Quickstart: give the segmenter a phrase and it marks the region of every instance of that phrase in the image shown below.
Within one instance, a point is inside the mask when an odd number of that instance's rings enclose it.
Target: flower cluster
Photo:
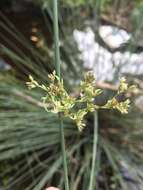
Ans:
[[[44,84],[40,85],[37,81],[34,80],[32,76],[29,76],[30,82],[27,82],[27,86],[31,89],[38,87],[45,91],[46,91],[46,96],[42,97],[42,98],[46,111],[56,113],[62,113],[64,116],[69,118],[75,121],[79,130],[81,131],[85,126],[84,117],[88,112],[92,112],[98,109],[116,109],[122,113],[128,113],[129,103],[130,105],[130,100],[128,99],[124,101],[118,101],[115,95],[112,99],[108,100],[106,104],[102,106],[99,106],[93,103],[96,96],[100,95],[102,92],[102,90],[96,88],[96,81],[94,76],[92,72],[87,72],[84,77],[84,79],[80,84],[79,88],[80,92],[80,96],[77,98],[73,97],[65,90],[63,82],[56,74],[55,70],[53,73],[48,75],[50,82],[48,86],[42,85]],[[130,88],[126,82],[125,78],[121,78],[117,94],[118,95],[122,93],[126,93]]]

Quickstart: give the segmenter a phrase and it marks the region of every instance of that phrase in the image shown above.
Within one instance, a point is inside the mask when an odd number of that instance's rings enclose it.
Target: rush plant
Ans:
[[[60,136],[61,147],[62,151],[62,156],[64,171],[64,178],[65,190],[69,190],[68,170],[66,156],[65,140],[64,136],[63,117],[71,118],[76,124],[80,132],[86,125],[84,121],[84,117],[90,112],[95,112],[94,123],[94,137],[92,163],[92,167],[90,177],[89,190],[94,190],[94,174],[96,157],[97,145],[98,130],[97,125],[97,115],[96,111],[100,109],[116,109],[122,113],[128,113],[129,103],[130,105],[130,100],[128,99],[124,101],[119,102],[116,97],[122,93],[126,93],[130,88],[126,82],[125,78],[122,78],[120,81],[119,87],[115,96],[108,100],[106,104],[101,106],[94,104],[94,99],[102,93],[101,89],[96,88],[96,81],[93,73],[91,72],[85,73],[84,80],[80,82],[79,91],[79,97],[73,97],[65,90],[64,83],[61,77],[60,68],[60,61],[59,38],[58,15],[58,0],[53,0],[53,7],[54,29],[54,33],[55,55],[55,67],[56,71],[53,71],[53,73],[48,75],[50,83],[48,85],[40,84],[31,76],[29,76],[30,81],[26,83],[30,89],[39,88],[46,92],[45,96],[41,97],[44,107],[47,112],[51,112],[57,114],[59,118]]]
[[[124,78],[121,79],[118,90],[115,96],[111,97],[104,105],[100,106],[95,104],[96,97],[101,95],[102,91],[96,87],[96,81],[92,72],[87,72],[84,77],[79,86],[79,92],[77,96],[71,95],[75,91],[66,80],[71,81],[71,78],[75,79],[76,72],[71,75],[69,73],[76,70],[79,64],[75,61],[75,66],[72,71],[71,62],[66,61],[61,64],[60,59],[59,45],[57,3],[56,1],[50,1],[53,3],[54,13],[52,19],[54,20],[55,46],[55,72],[52,64],[47,64],[48,60],[43,63],[44,67],[50,67],[49,71],[54,71],[49,76],[49,84],[43,85],[47,79],[47,70],[42,69],[39,59],[43,61],[43,54],[40,55],[40,51],[30,48],[28,49],[31,55],[35,57],[33,62],[27,55],[23,55],[19,49],[19,55],[13,51],[7,48],[2,47],[5,52],[19,67],[24,69],[29,68],[26,74],[33,73],[28,84],[29,88],[40,88],[41,90],[29,90],[23,86],[23,83],[9,75],[9,78],[4,75],[1,79],[0,92],[1,112],[0,116],[1,120],[1,133],[0,137],[1,145],[0,149],[1,155],[0,160],[2,164],[10,161],[10,165],[2,171],[4,176],[8,173],[11,179],[5,182],[6,189],[13,189],[41,190],[48,185],[54,184],[62,190],[65,182],[65,190],[69,189],[76,190],[80,189],[85,190],[93,190],[100,185],[107,186],[105,189],[110,189],[112,184],[116,188],[128,190],[123,174],[121,172],[120,161],[125,161],[124,153],[129,155],[130,158],[134,157],[132,164],[142,159],[141,155],[142,125],[142,114],[134,113],[126,114],[126,116],[122,116],[116,112],[101,111],[104,109],[114,109],[118,110],[122,113],[127,113],[129,108],[130,100],[120,101],[118,97],[131,89]],[[68,169],[73,172],[67,173],[67,166],[66,159],[67,155],[70,162]],[[25,40],[20,37],[19,40],[28,47]],[[89,115],[91,111],[94,116],[94,123]],[[79,133],[75,126],[76,123],[79,130],[84,132]],[[61,142],[62,151],[59,151],[59,145]],[[16,31],[14,34],[16,38],[19,36]],[[138,175],[141,175],[139,168],[137,168]],[[93,154],[90,148],[93,143]],[[70,86],[71,93],[66,89]],[[43,103],[38,101],[41,96]],[[70,186],[69,188],[68,176],[70,180]],[[44,106],[48,114],[43,110]],[[11,33],[15,31],[12,27]],[[119,147],[120,143],[124,147]],[[60,65],[62,72],[60,74]],[[114,173],[108,173],[109,170]],[[65,78],[68,74],[69,78]],[[65,174],[63,179],[62,174]],[[99,176],[96,181],[96,176]],[[69,58],[71,56],[68,52]],[[64,135],[66,139],[65,144]],[[113,141],[111,138],[114,136]],[[92,131],[92,125],[94,128]]]
[[[108,100],[106,104],[101,106],[94,104],[94,99],[102,93],[101,89],[96,88],[96,81],[93,73],[91,72],[85,73],[84,80],[80,82],[79,91],[79,97],[74,97],[69,94],[66,90],[64,86],[63,80],[57,75],[54,70],[53,73],[48,75],[49,80],[50,82],[48,86],[41,84],[34,80],[32,76],[29,76],[30,81],[26,83],[29,89],[39,88],[46,92],[46,95],[40,98],[43,100],[43,105],[46,111],[54,113],[59,115],[60,121],[60,127],[62,127],[61,136],[61,141],[63,156],[63,160],[65,180],[65,189],[68,190],[69,188],[68,175],[67,171],[66,154],[64,137],[63,122],[63,116],[74,120],[80,132],[86,125],[84,121],[84,116],[90,112],[94,112],[94,134],[92,164],[91,174],[90,177],[89,190],[94,190],[94,181],[95,165],[96,157],[98,132],[97,117],[97,110],[102,109],[116,109],[122,113],[127,115],[130,102],[130,100],[128,99],[124,101],[118,101],[116,97],[122,93],[125,93],[133,87],[133,86],[128,87],[125,78],[121,78],[120,81],[119,87],[115,96]]]

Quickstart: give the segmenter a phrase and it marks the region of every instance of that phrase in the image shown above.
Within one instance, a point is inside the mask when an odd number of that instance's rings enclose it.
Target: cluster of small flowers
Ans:
[[[121,78],[120,81],[119,87],[116,95],[109,100],[107,102],[105,105],[101,106],[94,104],[94,100],[96,96],[100,95],[102,92],[102,90],[96,88],[96,81],[93,73],[91,72],[87,72],[84,77],[84,80],[80,82],[79,91],[80,89],[80,97],[76,98],[68,94],[64,87],[63,80],[62,80],[57,76],[55,70],[53,73],[48,75],[50,82],[48,86],[42,85],[44,84],[40,85],[37,81],[34,80],[32,76],[29,76],[30,82],[26,82],[29,89],[32,89],[37,87],[42,89],[42,90],[46,91],[46,96],[42,97],[42,98],[46,111],[54,113],[62,113],[64,116],[69,118],[75,121],[77,126],[80,131],[85,127],[84,116],[89,112],[94,112],[95,110],[102,109],[116,109],[122,113],[124,114],[128,113],[128,109],[130,104],[130,100],[128,98],[124,101],[118,101],[116,97],[118,95],[122,93],[126,93],[132,86],[129,87],[127,83],[125,78]]]

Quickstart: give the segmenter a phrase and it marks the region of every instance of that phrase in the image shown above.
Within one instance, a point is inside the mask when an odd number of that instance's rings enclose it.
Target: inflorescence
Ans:
[[[84,77],[83,81],[80,82],[79,90],[80,92],[80,96],[76,98],[71,96],[66,90],[64,87],[63,80],[62,80],[57,76],[55,70],[53,73],[48,75],[50,82],[48,86],[43,85],[39,84],[36,80],[34,80],[32,76],[29,76],[30,81],[26,83],[29,89],[37,88],[37,87],[42,89],[42,90],[46,91],[46,95],[42,98],[44,107],[47,112],[58,113],[62,113],[64,116],[74,120],[77,126],[80,131],[85,127],[84,116],[89,112],[94,112],[95,110],[102,109],[115,109],[119,111],[124,114],[128,113],[128,109],[130,105],[130,101],[131,100],[127,99],[124,101],[118,101],[116,97],[121,94],[124,93],[128,93],[126,92],[134,86],[129,87],[127,83],[125,78],[121,78],[117,93],[115,96],[108,100],[106,104],[101,106],[97,105],[94,103],[95,97],[101,94],[103,90],[96,88],[96,81],[94,76],[92,72],[87,72]]]

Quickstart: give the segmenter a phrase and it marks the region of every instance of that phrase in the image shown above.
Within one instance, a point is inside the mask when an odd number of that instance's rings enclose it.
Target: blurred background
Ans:
[[[135,84],[137,89],[126,95],[131,99],[132,104],[128,115],[122,115],[115,111],[99,111],[98,125],[99,129],[97,158],[95,175],[96,179],[95,190],[143,190],[143,20],[143,0],[59,0],[59,16],[60,38],[61,64],[61,72],[67,90],[71,93],[76,95],[78,91],[78,85],[84,73],[89,70],[93,70],[97,80],[97,86],[104,90],[103,95],[96,100],[100,104],[105,103],[108,98],[113,96],[117,88],[120,76],[125,76],[129,84]],[[56,115],[50,113],[46,113],[42,105],[41,100],[42,92],[37,90],[29,91],[25,84],[30,73],[38,81],[46,84],[48,80],[47,75],[54,70],[53,17],[52,0],[0,0],[0,190],[42,190],[47,186],[52,185],[64,189],[64,182],[60,149],[58,119]],[[66,143],[68,154],[70,189],[75,190],[86,190],[88,186],[90,174],[92,155],[93,123],[93,116],[89,114],[85,120],[87,126],[80,134],[76,126],[72,121],[65,118],[64,122]],[[120,99],[127,98],[121,95]]]

